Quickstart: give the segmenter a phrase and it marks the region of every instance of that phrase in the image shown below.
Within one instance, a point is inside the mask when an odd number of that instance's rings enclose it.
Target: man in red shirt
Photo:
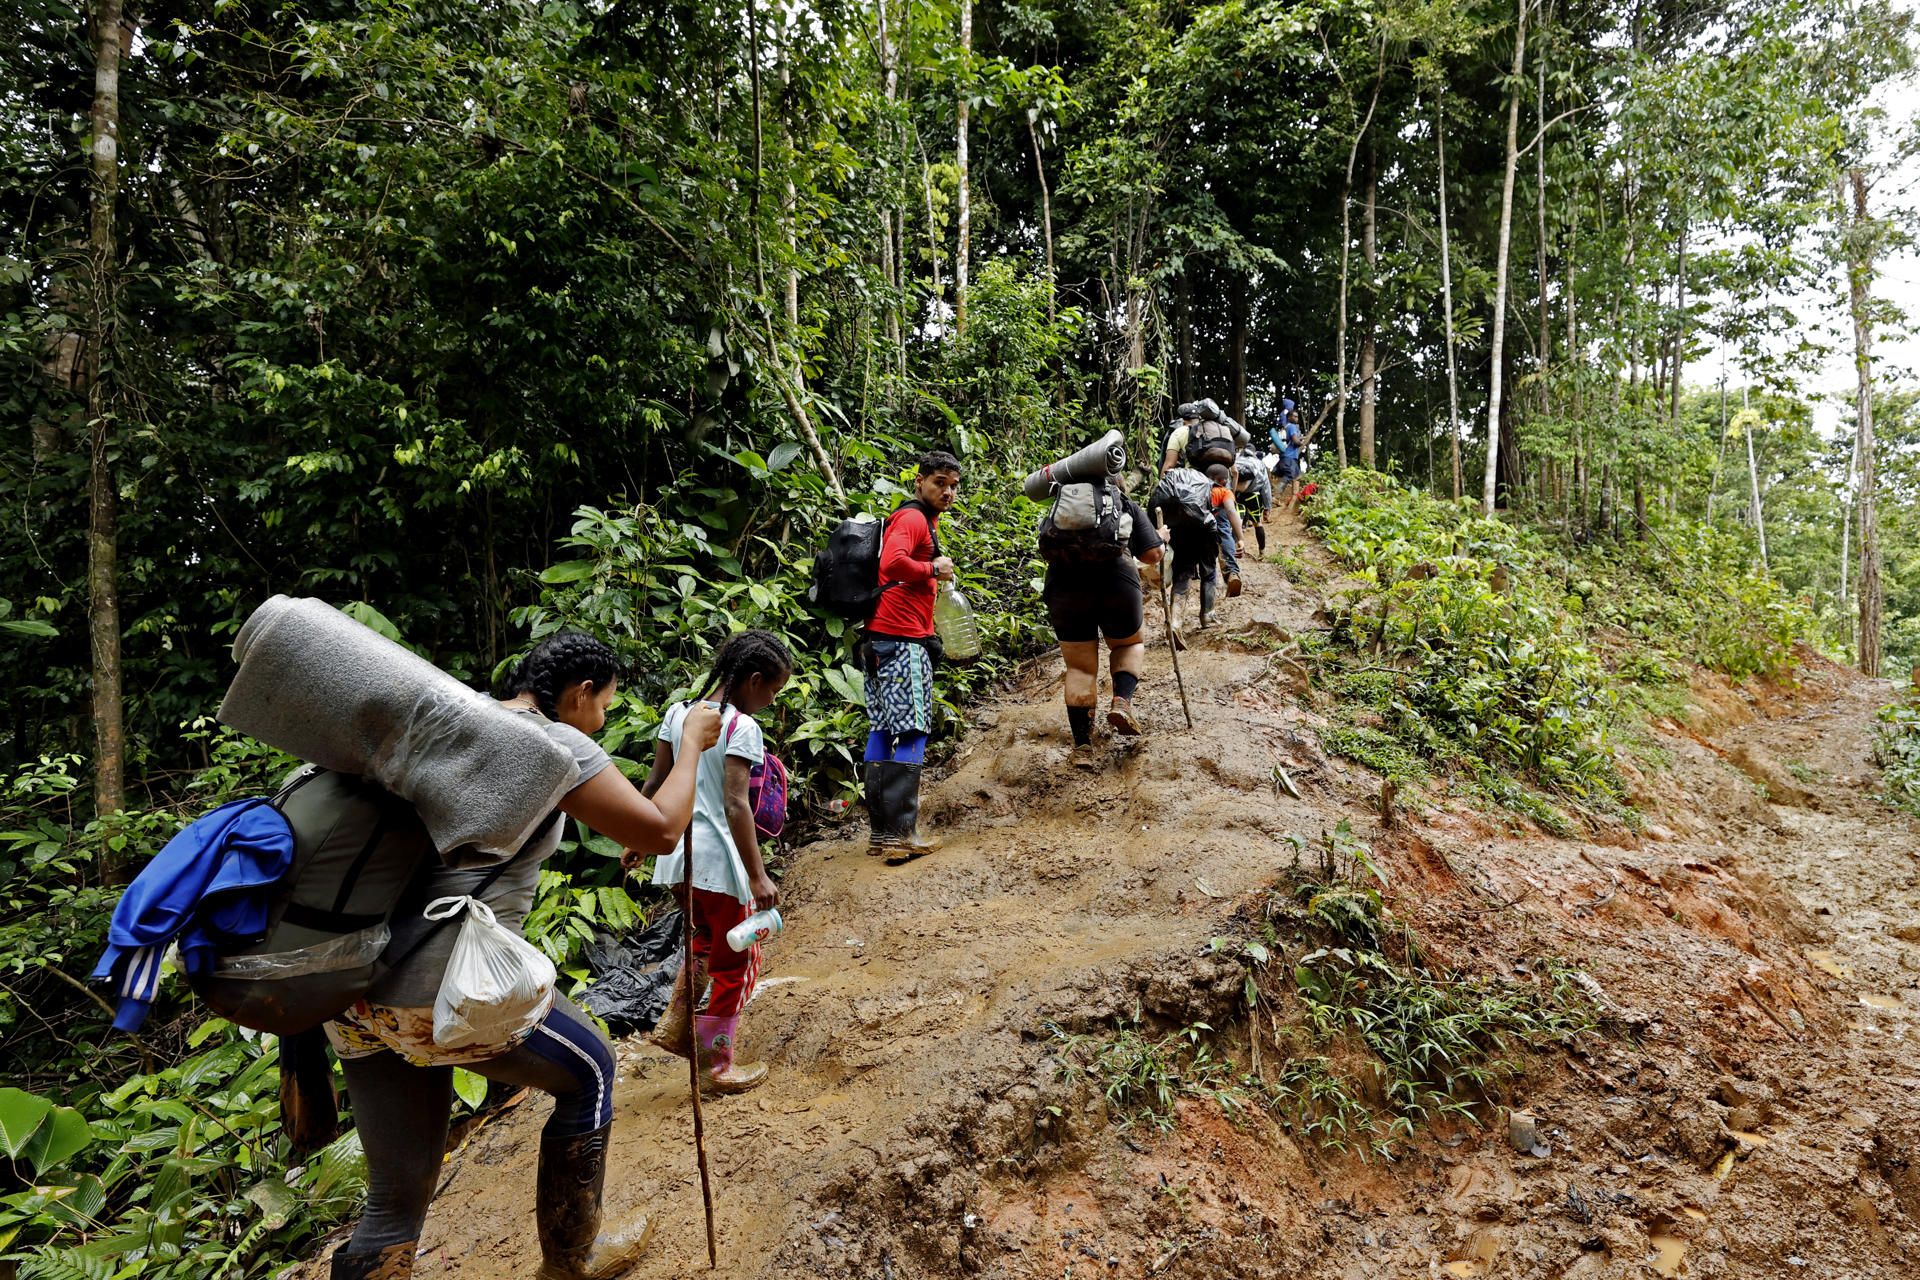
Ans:
[[[871,832],[869,852],[896,866],[938,849],[938,843],[917,834],[919,788],[927,740],[933,726],[934,606],[937,582],[954,577],[953,561],[941,553],[935,531],[939,516],[953,504],[961,479],[960,462],[950,453],[934,450],[921,458],[914,497],[890,516],[882,540],[879,575],[882,596],[862,638],[866,699],[871,730],[865,754],[865,785]]]

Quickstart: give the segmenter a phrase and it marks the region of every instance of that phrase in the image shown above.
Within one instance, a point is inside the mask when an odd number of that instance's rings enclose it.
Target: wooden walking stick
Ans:
[[[710,1270],[717,1269],[717,1249],[710,1175],[704,1144],[704,1129],[700,1082],[700,1042],[696,1029],[689,1059],[694,1138],[703,1202]],[[687,896],[683,919],[683,961],[688,977],[689,1019],[691,1023],[699,994],[694,988],[693,924],[692,909],[694,884],[690,818],[682,842],[684,880]],[[730,693],[729,689],[721,691],[720,710],[724,730],[724,717]],[[710,940],[710,947],[717,944],[717,940]]]
[[[1170,595],[1168,581],[1171,570],[1171,548],[1163,524],[1160,529],[1163,544],[1167,546],[1166,562],[1160,573],[1160,594],[1163,606],[1163,619],[1167,633],[1170,655],[1188,729],[1192,729],[1194,725],[1178,657],[1179,643],[1171,623]]]

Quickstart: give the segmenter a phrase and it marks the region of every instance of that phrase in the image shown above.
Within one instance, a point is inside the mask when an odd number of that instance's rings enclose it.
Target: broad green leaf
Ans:
[[[483,1104],[488,1091],[488,1082],[486,1078],[475,1073],[459,1068],[454,1069],[454,1086],[457,1096],[471,1108],[477,1111]]]
[[[0,1150],[10,1157],[18,1157],[53,1106],[49,1100],[16,1088],[0,1088]]]
[[[92,1137],[87,1121],[79,1111],[64,1107],[55,1107],[37,1129],[22,1153],[23,1158],[33,1165],[37,1176],[44,1176],[50,1170],[58,1167],[91,1143]]]
[[[548,584],[557,585],[576,582],[591,576],[595,567],[594,562],[587,560],[573,560],[550,565],[540,573],[541,581]]]

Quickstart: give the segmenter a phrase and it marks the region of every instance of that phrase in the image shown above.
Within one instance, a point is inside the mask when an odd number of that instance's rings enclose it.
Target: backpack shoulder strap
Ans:
[[[496,864],[466,896],[481,899],[488,888],[536,842],[542,838],[556,820],[563,820],[561,811],[555,808],[514,855]],[[434,922],[433,926],[424,931],[403,953],[389,961],[383,954],[381,961],[389,973],[397,969],[456,916],[449,915]],[[430,861],[421,868],[419,875],[423,876],[429,873],[432,865]]]

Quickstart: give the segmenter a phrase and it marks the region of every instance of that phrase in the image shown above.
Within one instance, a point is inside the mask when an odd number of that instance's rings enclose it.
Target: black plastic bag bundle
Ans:
[[[582,1008],[606,1021],[615,1034],[624,1035],[653,1029],[670,1003],[673,986],[683,962],[683,913],[676,910],[659,915],[643,929],[622,938],[597,937],[585,951],[593,981],[577,998]]]

